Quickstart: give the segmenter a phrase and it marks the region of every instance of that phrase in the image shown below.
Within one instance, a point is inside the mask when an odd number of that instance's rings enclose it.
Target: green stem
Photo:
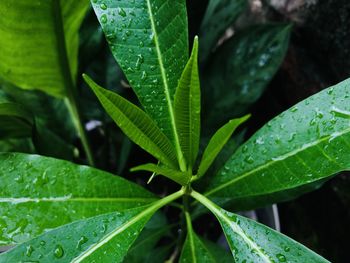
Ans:
[[[78,96],[76,88],[71,72],[66,45],[65,35],[64,31],[60,1],[58,0],[53,0],[52,7],[52,12],[54,23],[54,28],[56,35],[56,42],[59,55],[59,60],[60,68],[64,83],[67,100],[67,104],[70,111],[73,122],[81,140],[88,160],[89,164],[93,166],[95,165],[90,145],[87,137],[86,132],[83,126],[81,117],[81,113],[77,104]]]
[[[202,204],[206,207],[212,212],[217,215],[218,214],[222,213],[221,212],[217,206],[217,205],[207,198],[201,194],[193,190],[192,190],[190,194],[191,196]]]

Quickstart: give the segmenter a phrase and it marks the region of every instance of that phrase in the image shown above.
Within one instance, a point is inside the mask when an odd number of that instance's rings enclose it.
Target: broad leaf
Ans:
[[[92,5],[105,34],[114,56],[123,70],[136,93],[141,103],[167,136],[177,141],[174,137],[174,114],[172,104],[176,86],[188,59],[188,38],[186,4],[186,0],[143,0],[137,1],[123,0],[119,1],[109,0],[93,0]]]
[[[66,95],[66,84],[65,80],[69,78],[75,79],[77,71],[78,43],[78,30],[88,7],[88,0],[77,1],[73,0],[35,0],[31,1],[23,0],[14,1],[10,0],[2,0],[0,4],[0,79],[14,84],[19,87],[26,89],[38,89],[55,96],[62,97]]]
[[[194,41],[192,52],[191,56],[182,74],[177,87],[174,101],[175,121],[181,149],[183,153],[190,170],[195,162],[199,150],[200,128],[200,88],[198,68],[198,38],[196,37]]]
[[[146,164],[135,167],[131,169],[132,172],[139,171],[147,171],[151,172],[165,176],[174,181],[180,184],[186,186],[190,179],[190,174],[186,172],[182,172],[165,166],[148,163],[150,164]]]
[[[179,262],[182,263],[203,263],[227,263],[232,262],[232,256],[229,254],[222,248],[215,244],[208,241],[205,241],[199,237],[197,235],[192,229],[188,229],[187,236],[182,250]]]
[[[288,46],[291,26],[284,24],[276,25],[261,25],[248,28],[236,34],[219,48],[216,53],[207,70],[203,75],[204,79],[201,83],[206,83],[203,90],[205,102],[206,117],[207,125],[215,127],[233,117],[237,117],[246,114],[248,108],[259,98],[279,67],[282,62]],[[230,114],[216,114],[219,112],[227,112]]]
[[[172,167],[176,167],[177,165],[175,150],[171,142],[158,127],[152,119],[144,112],[139,108],[117,94],[102,88],[92,81],[88,76],[84,75],[84,79],[94,92],[107,112],[116,123],[128,137],[146,151],[148,152],[162,162]]]
[[[228,141],[232,135],[239,125],[246,121],[251,115],[246,116],[239,119],[235,119],[231,120],[217,131],[210,140],[203,154],[202,159],[199,166],[197,176],[198,178],[204,175],[217,156]]]
[[[205,61],[211,52],[215,47],[219,39],[233,22],[234,22],[247,6],[248,2],[247,0],[210,0],[204,17],[200,29],[200,38],[201,42],[200,51],[200,61]]]
[[[232,252],[234,258],[236,262],[293,262],[297,263],[312,262],[329,262],[309,249],[286,236],[280,233],[254,221],[238,215],[229,212],[217,206],[209,200],[197,192],[193,192],[192,195],[195,198],[208,208],[217,218],[221,225]]]
[[[34,120],[32,115],[22,106],[20,104],[8,102],[3,102],[5,103],[0,103],[0,139],[13,138],[21,138],[30,137],[32,133],[32,129]]]
[[[295,197],[300,189],[304,191],[307,186],[328,178],[338,172],[350,169],[350,103],[350,78],[336,85],[310,97],[284,112],[269,122],[255,134],[233,154],[221,170],[212,180],[205,194],[211,198],[215,198],[219,202],[227,202],[244,210],[244,204],[258,201],[260,197],[268,198],[269,202],[286,200]],[[266,204],[260,201],[255,205],[260,206]]]
[[[136,208],[119,212],[115,212],[94,217],[78,221],[72,223],[55,229],[16,247],[0,256],[0,262],[15,262],[22,261],[24,256],[28,261],[53,262],[109,262],[113,257],[113,262],[122,262],[128,250],[144,226],[150,218],[159,208],[181,196],[183,192],[179,191],[148,206]]]
[[[78,165],[65,161],[40,156],[15,153],[2,153],[0,157],[0,212],[1,216],[0,221],[0,245],[14,244],[23,242],[55,227],[80,219],[118,210],[122,210],[150,203],[157,199],[154,195],[139,186],[124,179],[96,169]]]

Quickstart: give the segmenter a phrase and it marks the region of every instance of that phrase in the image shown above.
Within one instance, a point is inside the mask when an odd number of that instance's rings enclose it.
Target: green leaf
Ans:
[[[33,121],[34,121],[33,117],[24,107],[19,104],[10,102],[4,102],[0,104],[0,139],[19,138],[23,138],[30,137],[32,134]]]
[[[94,217],[82,220],[57,228],[23,244],[22,244],[0,256],[0,262],[17,262],[23,260],[23,256],[29,261],[52,262],[109,262],[113,257],[113,262],[122,262],[128,250],[144,226],[150,218],[158,209],[181,196],[183,192],[179,191],[156,202],[148,206],[136,208],[119,212],[115,212]]]
[[[217,131],[212,137],[209,142],[204,152],[198,169],[197,178],[199,178],[204,175],[222,149],[228,141],[237,127],[246,121],[251,115],[247,115],[239,119],[235,119],[231,120]]]
[[[187,185],[190,179],[190,174],[186,172],[182,172],[165,166],[148,163],[150,164],[146,164],[135,167],[131,169],[132,172],[139,171],[147,171],[151,172],[165,176],[174,181],[182,185]]]
[[[200,86],[198,68],[198,38],[196,37],[194,41],[192,52],[191,56],[182,74],[177,87],[174,100],[175,121],[181,149],[189,167],[191,171],[197,157],[199,148],[200,132]]]
[[[210,0],[205,14],[200,28],[200,38],[201,42],[200,51],[200,60],[205,61],[211,52],[215,47],[220,37],[222,37],[224,33],[232,24],[245,9],[247,7],[248,1],[246,0]]]
[[[203,90],[206,114],[207,126],[217,127],[221,123],[225,122],[230,118],[240,116],[246,113],[248,108],[259,99],[265,88],[272,78],[280,66],[282,62],[288,47],[291,26],[284,24],[277,24],[275,25],[261,25],[248,28],[236,34],[219,48],[215,54],[207,70],[203,75],[204,78],[203,83],[207,83]],[[216,114],[219,112],[228,112],[231,114]]]
[[[28,89],[38,89],[44,91],[49,94],[59,97],[64,97],[66,93],[65,79],[70,78],[75,79],[77,71],[78,43],[78,30],[88,8],[88,0],[79,1],[71,0],[35,0],[31,1],[23,0],[13,1],[9,0],[5,0],[0,2],[0,79],[12,83],[21,88]],[[65,76],[67,73],[71,76]]]
[[[204,240],[197,236],[193,229],[188,229],[187,236],[182,250],[179,262],[182,263],[188,262],[187,263],[193,262],[194,263],[198,262],[202,263],[227,263],[232,262],[232,258],[230,254],[227,253],[224,249],[217,245],[208,241]]]
[[[273,119],[257,132],[235,152],[220,171],[211,181],[206,191],[205,195],[220,202],[227,202],[239,209],[245,209],[245,204],[257,201],[261,197],[268,198],[269,202],[288,200],[296,196],[300,186],[303,191],[307,185],[327,179],[338,172],[350,169],[350,127],[349,123],[350,109],[349,103],[350,93],[350,78],[340,83],[308,98]],[[256,206],[266,205],[259,202]]]
[[[186,0],[143,0],[137,1],[123,0],[119,1],[109,0],[93,0],[92,4],[114,56],[118,62],[145,109],[169,138],[179,141],[175,132],[174,113],[172,103],[178,81],[188,59],[188,36],[186,4]]]
[[[118,95],[99,86],[86,75],[82,75],[84,79],[94,92],[107,112],[116,123],[128,137],[146,151],[164,163],[172,167],[176,167],[177,165],[175,150],[171,142],[158,127],[155,123],[146,113],[130,102]]]
[[[254,221],[238,215],[229,212],[217,206],[209,200],[197,192],[192,192],[192,196],[208,208],[217,218],[221,225],[232,252],[235,261],[240,262],[293,262],[297,263],[312,262],[329,262],[309,249],[286,236],[280,233]]]
[[[147,204],[157,199],[154,195],[139,186],[124,179],[90,167],[77,165],[69,162],[40,156],[15,153],[2,153],[0,157],[0,214],[4,216],[0,217],[0,245],[14,244],[23,242],[55,227],[77,220],[113,211],[126,209]]]

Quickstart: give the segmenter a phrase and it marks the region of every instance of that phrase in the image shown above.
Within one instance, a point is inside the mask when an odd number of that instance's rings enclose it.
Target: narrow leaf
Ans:
[[[182,185],[187,185],[188,181],[189,183],[190,178],[188,173],[173,169],[165,166],[148,163],[150,164],[146,164],[135,167],[131,169],[132,172],[139,171],[147,171],[151,172],[165,176],[174,181]]]
[[[202,203],[204,205],[216,216],[222,227],[234,258],[238,262],[265,262],[269,263],[280,262],[293,262],[297,263],[312,262],[329,262],[309,249],[286,236],[252,220],[246,218],[229,212],[217,206],[209,200],[197,192],[192,192],[192,196]]]
[[[178,81],[188,59],[188,36],[186,4],[186,0],[141,0],[137,1],[123,0],[119,1],[109,0],[92,0],[92,5],[101,25],[114,56],[118,62],[145,109],[169,138],[177,140],[174,130],[174,115],[172,103]]]
[[[30,137],[32,133],[33,123],[34,120],[32,115],[22,106],[20,104],[9,102],[0,103],[0,139],[13,138],[21,138]]]
[[[124,179],[90,167],[77,165],[69,162],[41,156],[15,153],[2,153],[0,157],[0,214],[5,216],[0,217],[0,245],[5,245],[21,243],[55,227],[77,220],[113,211],[119,211],[147,204],[157,199],[154,195],[141,187]]]
[[[175,120],[177,131],[179,137],[180,147],[188,164],[191,169],[197,157],[199,147],[200,131],[200,86],[198,68],[198,38],[196,37],[194,41],[192,52],[191,56],[184,70],[180,79],[176,90],[174,102]]]
[[[107,112],[116,123],[128,137],[146,151],[158,159],[163,163],[173,167],[177,166],[176,152],[171,142],[148,115],[136,106],[120,96],[99,86],[86,75],[83,75],[84,79],[94,92]]]
[[[248,2],[247,0],[210,0],[205,14],[200,28],[200,38],[201,42],[200,51],[200,60],[205,61],[215,47],[218,41],[223,35],[225,32],[234,22],[247,6]]]
[[[79,40],[78,31],[81,23],[89,6],[87,0],[78,1],[72,0],[35,0],[31,1],[23,0],[14,1],[8,0],[2,0],[0,4],[0,79],[12,83],[21,88],[26,89],[38,89],[55,96],[63,98],[66,94],[66,81],[67,77],[75,79],[77,71],[78,49]],[[67,72],[71,76],[64,76]],[[64,63],[67,58],[67,65]]]
[[[217,156],[230,138],[237,127],[247,120],[251,115],[247,115],[239,119],[235,119],[231,120],[217,131],[210,140],[203,154],[202,159],[199,166],[197,176],[198,178],[204,175]]]
[[[344,114],[350,116],[350,78],[338,84],[310,97],[284,112],[269,122],[236,151],[217,175],[213,178],[207,189],[206,195],[220,202],[224,201],[233,205],[238,209],[246,209],[245,204],[254,203],[258,206],[266,205],[267,196],[270,202],[286,200],[294,197],[308,185],[329,178],[336,173],[350,169],[350,132],[349,119]],[[260,197],[265,197],[260,201]]]
[[[74,222],[48,232],[36,238],[18,246],[0,256],[0,262],[15,262],[22,261],[24,256],[28,261],[53,262],[109,262],[113,257],[113,262],[122,262],[128,250],[151,216],[160,208],[166,204],[173,201],[182,195],[181,190],[156,202],[148,206],[136,208],[119,212],[115,212],[94,217]]]

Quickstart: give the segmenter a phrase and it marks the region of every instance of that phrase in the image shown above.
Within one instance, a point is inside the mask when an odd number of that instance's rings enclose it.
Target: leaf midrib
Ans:
[[[61,197],[50,197],[44,198],[46,197],[38,198],[0,198],[0,204],[3,203],[11,203],[16,204],[34,202],[36,203],[41,202],[54,202],[52,203],[59,202],[117,202],[115,203],[122,202],[144,202],[142,203],[150,202],[158,200],[157,198],[148,197],[138,198],[95,198],[97,197],[91,198],[84,198],[82,197],[72,198],[68,196],[63,196]]]
[[[168,109],[170,117],[171,124],[174,136],[176,149],[179,163],[181,170],[185,171],[186,169],[185,165],[181,164],[183,162],[180,160],[184,160],[182,152],[180,146],[180,142],[176,127],[175,118],[173,107],[170,94],[168,82],[166,77],[165,68],[163,63],[163,59],[159,44],[158,35],[155,23],[151,5],[150,0],[146,0],[147,4],[148,12],[151,24],[152,31],[154,35],[153,37],[156,49],[158,62],[159,64],[162,80],[164,85],[164,89],[168,106]]]
[[[334,139],[345,134],[350,133],[350,128],[346,129],[342,132],[335,132],[318,140],[305,144],[301,147],[292,151],[286,153],[281,155],[278,157],[274,157],[274,159],[279,159],[277,160],[272,160],[265,163],[231,180],[205,193],[206,196],[208,196],[239,181],[254,173],[278,162],[294,156],[303,151],[314,146],[316,146],[321,143],[332,138]]]

